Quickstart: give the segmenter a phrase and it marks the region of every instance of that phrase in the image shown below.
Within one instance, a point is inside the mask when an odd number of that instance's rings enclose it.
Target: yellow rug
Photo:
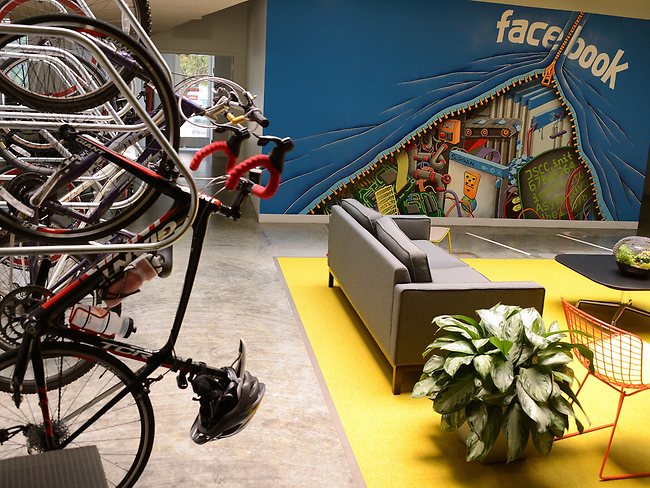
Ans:
[[[464,447],[457,435],[440,432],[438,415],[433,412],[429,399],[411,399],[409,392],[398,396],[391,395],[390,367],[338,286],[329,289],[326,258],[278,258],[279,263],[315,356],[367,487],[419,487],[432,486],[447,488],[472,486],[493,487],[526,486],[530,488],[560,487],[565,488],[602,486],[598,480],[598,472],[610,431],[606,429],[555,443],[548,459],[535,454],[522,461],[506,464],[486,465],[464,462]],[[618,300],[621,294],[595,284],[551,260],[493,260],[469,259],[468,263],[493,281],[534,280],[546,287],[545,321],[558,320],[564,328],[560,296],[573,301],[583,298]],[[650,470],[650,438],[648,434],[650,403],[650,392],[626,399],[606,472],[625,470]],[[591,377],[580,396],[581,401],[594,426],[611,421],[617,405],[617,394]],[[630,293],[627,297],[643,308],[650,309],[650,293]],[[616,487],[650,486],[650,478],[614,482]],[[578,365],[574,368],[578,377],[582,377],[583,369]]]

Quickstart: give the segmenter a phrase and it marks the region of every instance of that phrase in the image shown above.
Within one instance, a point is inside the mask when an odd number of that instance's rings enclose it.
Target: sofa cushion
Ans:
[[[478,284],[479,283],[488,283],[491,281],[476,270],[468,266],[461,267],[455,266],[456,267],[442,268],[431,268],[431,282],[441,284],[464,283]]]
[[[427,254],[430,269],[434,270],[438,268],[467,267],[469,266],[467,264],[458,258],[448,253],[439,246],[428,240],[412,240],[413,244],[419,248]]]
[[[383,214],[362,204],[354,199],[343,199],[340,203],[341,207],[359,223],[363,227],[374,236],[376,236],[375,225],[376,220],[383,217]]]
[[[390,217],[386,216],[376,220],[376,236],[380,243],[396,257],[408,270],[412,282],[417,283],[426,283],[431,281],[429,266],[426,253],[415,245],[399,228]]]

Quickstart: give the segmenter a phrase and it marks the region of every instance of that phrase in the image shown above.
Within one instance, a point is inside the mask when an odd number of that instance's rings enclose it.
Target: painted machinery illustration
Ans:
[[[450,112],[435,123],[423,128],[417,136],[339,188],[312,209],[310,213],[328,213],[332,202],[351,195],[371,207],[378,207],[375,192],[386,186],[392,186],[397,212],[407,214],[423,214],[433,217],[463,217],[548,219],[598,219],[599,215],[593,203],[593,189],[586,169],[575,156],[573,135],[565,108],[554,89],[535,83],[519,86],[487,99],[479,106]]]

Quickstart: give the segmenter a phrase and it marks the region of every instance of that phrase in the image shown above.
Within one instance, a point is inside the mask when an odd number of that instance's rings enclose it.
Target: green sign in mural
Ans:
[[[582,219],[588,211],[587,204],[593,196],[584,166],[580,164],[574,149],[570,147],[562,147],[542,153],[520,168],[518,172],[518,190],[523,208],[524,218],[561,219],[575,219],[579,214]]]

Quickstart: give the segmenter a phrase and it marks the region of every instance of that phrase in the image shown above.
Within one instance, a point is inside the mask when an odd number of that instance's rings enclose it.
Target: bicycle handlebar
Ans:
[[[250,192],[259,198],[266,199],[272,197],[276,192],[279,186],[281,173],[272,163],[270,156],[262,154],[251,157],[236,166],[227,173],[228,178],[224,186],[230,190],[234,190],[243,174],[257,167],[262,166],[268,170],[270,174],[270,178],[265,187],[254,183]]]
[[[237,157],[230,149],[226,141],[217,141],[208,145],[196,152],[189,164],[189,168],[193,171],[197,171],[204,158],[218,151],[223,152],[227,158],[227,164],[226,169],[227,171],[236,165],[237,161]]]
[[[273,196],[277,191],[280,184],[281,176],[284,164],[284,157],[286,153],[293,149],[293,141],[289,138],[281,138],[266,136],[261,136],[258,141],[258,145],[263,146],[270,142],[277,144],[268,156],[263,154],[250,157],[227,172],[228,178],[224,186],[230,190],[234,190],[243,174],[259,166],[261,166],[268,170],[271,175],[265,187],[254,183],[252,187],[251,193],[263,199],[267,199]]]

